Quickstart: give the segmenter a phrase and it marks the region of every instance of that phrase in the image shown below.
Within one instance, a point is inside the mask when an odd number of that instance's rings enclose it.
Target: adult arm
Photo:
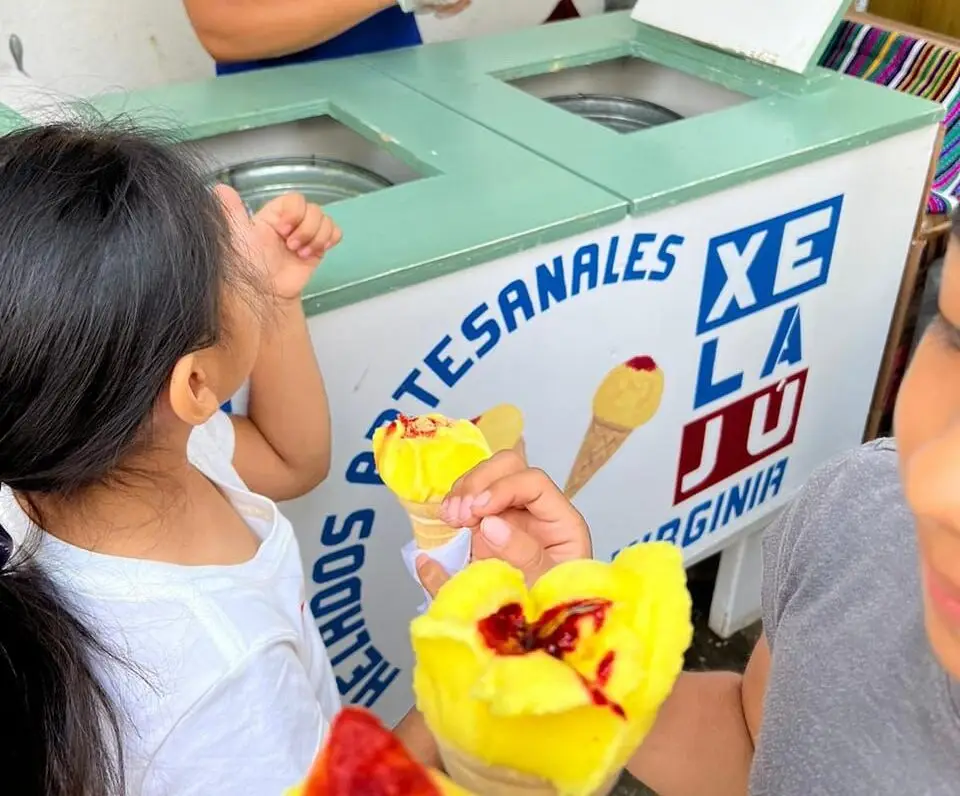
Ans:
[[[200,42],[214,59],[221,62],[239,61],[278,57],[303,50],[328,40],[353,27],[374,14],[396,4],[396,0],[184,0],[185,8]]]
[[[442,763],[435,739],[427,727],[423,715],[414,707],[407,713],[394,730],[396,736],[413,756],[424,765],[442,770]]]
[[[628,770],[661,796],[746,796],[755,743],[762,723],[763,700],[770,664],[770,654],[766,639],[760,638],[743,675],[721,672],[685,673],[680,677],[671,695],[663,705],[653,729],[628,765]]]

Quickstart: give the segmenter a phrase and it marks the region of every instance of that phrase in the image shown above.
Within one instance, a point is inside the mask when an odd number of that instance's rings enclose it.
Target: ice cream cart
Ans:
[[[367,187],[329,208],[345,235],[307,290],[311,332],[327,382],[334,424],[333,473],[316,492],[285,507],[300,537],[308,583],[307,605],[331,653],[344,702],[371,706],[390,721],[410,705],[408,623],[421,599],[397,552],[410,535],[407,517],[376,476],[369,445],[374,429],[397,414],[432,411],[473,419],[501,447],[518,447],[567,488],[592,525],[598,557],[644,539],[671,540],[693,561],[731,544],[728,571],[748,570],[757,547],[739,541],[771,519],[817,465],[860,440],[940,113],[934,105],[816,70],[802,74],[693,43],[686,34],[636,25],[626,14],[610,14],[475,42],[434,45],[386,57],[291,68],[100,98],[96,104],[107,116],[122,111],[173,128],[211,154],[211,165],[241,184],[257,170],[228,168],[275,156],[344,161],[367,172]],[[588,82],[564,87],[549,80],[624,80],[603,90],[637,97],[687,119],[621,135],[538,98],[595,92]],[[735,588],[739,616],[756,610],[756,593]],[[774,61],[768,41],[757,45]]]
[[[325,261],[305,294],[311,332],[327,382],[334,428],[332,474],[318,492],[285,507],[299,535],[307,579],[306,607],[328,647],[344,702],[371,706],[388,720],[396,720],[411,706],[409,623],[423,597],[404,569],[398,550],[411,536],[407,519],[374,472],[370,441],[374,429],[398,409],[413,412],[433,408],[463,416],[487,415],[485,423],[517,437],[516,414],[495,405],[517,400],[527,367],[548,376],[557,359],[548,348],[523,354],[530,362],[484,376],[485,365],[527,326],[511,303],[519,300],[528,256],[541,261],[627,217],[627,202],[359,63],[328,62],[97,98],[95,106],[107,118],[126,113],[150,125],[164,125],[208,156],[211,172],[233,181],[253,206],[275,189],[317,189],[317,175],[325,176],[324,190],[343,193],[328,210],[344,230],[344,241]],[[502,298],[490,290],[516,283]],[[36,106],[31,114],[46,119],[50,111]],[[32,104],[20,93],[22,109]]]
[[[531,317],[550,304],[551,275],[566,268],[569,290],[554,313],[571,317],[555,349],[564,364],[527,365],[517,399],[527,414],[530,457],[566,486],[594,530],[598,555],[608,555],[633,540],[668,539],[683,547],[691,562],[725,548],[710,624],[725,633],[759,616],[759,542],[749,532],[763,526],[820,463],[861,440],[937,129],[938,108],[813,67],[847,4],[834,0],[804,4],[728,2],[659,3],[641,0],[632,13],[621,13],[366,59],[383,72],[630,201],[631,217],[544,261],[526,260]],[[662,407],[644,426],[605,419],[600,388],[613,367],[636,356],[652,356],[664,374]]]

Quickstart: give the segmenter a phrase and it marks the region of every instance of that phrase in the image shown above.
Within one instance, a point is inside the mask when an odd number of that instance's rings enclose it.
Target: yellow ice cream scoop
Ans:
[[[649,421],[659,408],[664,386],[664,375],[651,356],[637,356],[613,368],[607,375],[596,392],[593,401],[593,415],[603,421],[631,430]]]
[[[690,604],[681,552],[667,543],[649,543],[627,548],[611,563],[585,560],[566,562],[552,569],[528,590],[521,573],[500,560],[475,561],[443,587],[425,614],[413,621],[411,632],[416,661],[413,681],[418,705],[441,748],[449,776],[479,795],[525,793],[585,796],[606,793],[647,733],[682,668],[684,653],[691,640]]]
[[[381,478],[387,487],[402,500],[414,503],[439,502],[448,494],[455,481],[478,464],[491,456],[491,450],[481,430],[469,420],[452,420],[437,413],[414,417],[400,415],[393,421],[376,429],[373,440],[374,457]]]

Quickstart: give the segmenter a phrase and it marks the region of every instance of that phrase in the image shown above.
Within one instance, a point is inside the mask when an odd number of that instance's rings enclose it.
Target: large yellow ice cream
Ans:
[[[552,569],[528,591],[521,573],[497,559],[476,562],[447,582],[427,611],[410,625],[416,661],[414,684],[418,705],[435,735],[443,743],[486,764],[507,768],[546,779],[564,796],[590,795],[625,764],[651,727],[658,710],[682,669],[683,654],[691,641],[690,606],[681,554],[673,545],[653,542],[626,549],[611,564],[587,560],[567,562]]]
[[[415,503],[428,503],[442,500],[447,495],[458,478],[492,455],[490,448],[481,430],[470,420],[452,420],[437,413],[414,417],[400,416],[376,430],[373,440],[374,457],[381,478],[388,488],[403,500]]]
[[[637,356],[612,369],[596,391],[593,402],[593,413],[595,417],[607,423],[632,430],[649,421],[659,408],[664,386],[664,374],[650,356]]]

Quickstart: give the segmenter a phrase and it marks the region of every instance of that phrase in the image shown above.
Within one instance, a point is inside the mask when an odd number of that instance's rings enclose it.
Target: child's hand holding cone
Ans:
[[[437,413],[416,417],[400,416],[376,430],[373,440],[374,458],[382,480],[395,495],[409,514],[417,546],[424,551],[444,546],[460,533],[460,529],[446,524],[440,516],[441,502],[462,475],[492,455],[483,433],[469,420],[451,420]]]

